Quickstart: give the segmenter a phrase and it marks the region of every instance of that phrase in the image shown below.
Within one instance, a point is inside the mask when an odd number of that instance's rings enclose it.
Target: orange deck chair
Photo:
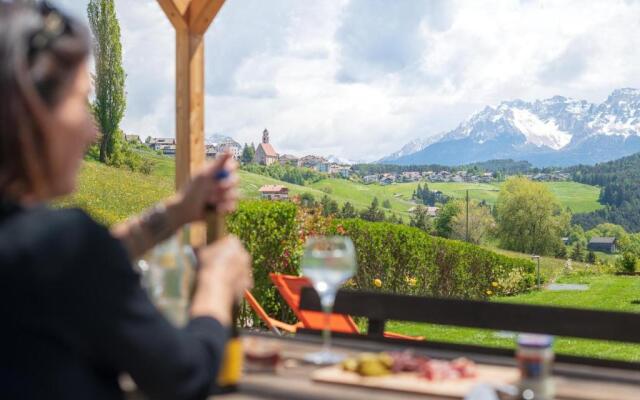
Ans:
[[[270,317],[251,293],[251,292],[245,289],[244,297],[247,302],[254,311],[259,318],[265,323],[270,330],[280,336],[282,331],[289,333],[295,333],[298,327],[302,327],[302,323],[298,323],[295,325],[288,324]]]
[[[300,310],[299,306],[301,293],[304,287],[310,287],[311,283],[307,278],[274,273],[270,273],[270,278],[280,294],[287,303],[302,324],[304,328],[316,330],[323,330],[325,321],[324,313],[315,311]],[[359,334],[358,327],[350,316],[342,314],[334,313],[330,315],[330,331],[354,334]],[[417,337],[404,335],[391,332],[385,332],[384,336],[388,338],[415,340],[423,340],[425,337]]]

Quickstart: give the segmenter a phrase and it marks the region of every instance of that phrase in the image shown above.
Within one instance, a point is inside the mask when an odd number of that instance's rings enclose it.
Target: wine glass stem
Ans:
[[[330,319],[332,311],[332,305],[327,305],[323,304],[322,309],[323,309],[324,317],[323,341],[323,347],[322,351],[329,354],[331,347],[331,334]]]

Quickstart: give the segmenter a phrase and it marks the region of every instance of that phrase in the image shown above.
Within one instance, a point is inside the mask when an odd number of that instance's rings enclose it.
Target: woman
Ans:
[[[42,204],[73,191],[84,153],[97,134],[86,103],[90,85],[87,63],[90,42],[86,28],[49,6],[25,7],[14,1],[0,1],[0,399],[118,399],[123,397],[118,385],[118,375],[127,372],[151,399],[204,399],[209,392],[217,374],[230,320],[231,304],[250,284],[250,257],[236,238],[228,238],[199,252],[198,282],[191,309],[191,320],[184,329],[177,329],[167,322],[150,303],[130,262],[185,224],[203,219],[208,205],[222,212],[233,211],[237,201],[235,163],[226,156],[201,171],[186,190],[140,217],[116,227],[111,233],[80,210],[52,210]],[[211,178],[224,168],[231,176],[220,183]]]

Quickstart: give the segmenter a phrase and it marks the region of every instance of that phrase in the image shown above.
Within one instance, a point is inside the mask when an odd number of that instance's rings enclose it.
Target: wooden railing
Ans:
[[[538,333],[578,338],[633,343],[640,343],[640,313],[619,312],[506,303],[387,294],[350,291],[343,290],[338,292],[334,309],[337,313],[366,318],[368,322],[367,337],[383,340],[382,335],[388,320],[419,322],[453,326],[519,332]],[[640,363],[564,355],[560,354],[557,359],[568,362],[640,370]],[[433,342],[427,340],[418,346],[462,349],[466,347],[475,351],[504,355],[514,351],[478,346],[464,346]],[[313,288],[305,288],[302,293],[300,304],[301,309],[321,311],[319,299]]]

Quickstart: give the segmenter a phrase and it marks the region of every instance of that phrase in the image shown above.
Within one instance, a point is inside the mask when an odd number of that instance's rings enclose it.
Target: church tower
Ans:
[[[269,143],[269,133],[267,129],[266,128],[263,132],[263,134],[262,143],[267,144]]]

